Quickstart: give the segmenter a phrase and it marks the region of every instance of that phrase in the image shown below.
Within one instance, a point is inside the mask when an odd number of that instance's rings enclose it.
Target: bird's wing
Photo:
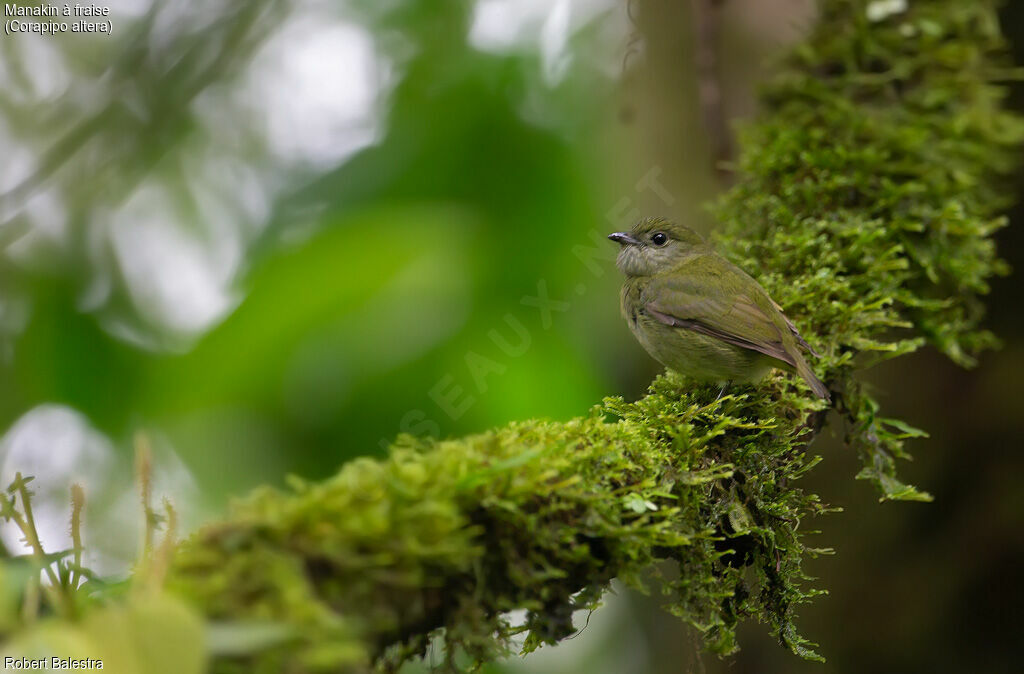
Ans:
[[[641,300],[644,307],[651,317],[667,325],[699,332],[743,348],[754,350],[794,366],[797,360],[786,350],[778,319],[760,306],[748,289],[711,274],[677,275],[653,279],[646,287]]]
[[[784,314],[783,309],[778,303],[772,300],[772,304],[779,312],[782,316],[790,332],[801,347],[805,349],[815,357],[820,358],[821,354],[816,351],[799,333],[794,323]]]

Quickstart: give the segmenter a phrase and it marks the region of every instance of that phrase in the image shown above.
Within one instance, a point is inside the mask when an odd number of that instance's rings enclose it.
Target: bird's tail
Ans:
[[[804,358],[798,355],[795,359],[796,372],[800,375],[818,397],[831,403],[831,398],[827,388],[816,376]]]

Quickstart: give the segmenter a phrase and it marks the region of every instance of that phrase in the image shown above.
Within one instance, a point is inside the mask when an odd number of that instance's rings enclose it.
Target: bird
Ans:
[[[614,232],[607,237],[621,246],[615,264],[626,277],[621,290],[621,311],[635,337],[650,355],[671,370],[698,381],[721,383],[720,397],[730,383],[756,383],[774,367],[799,374],[818,398],[831,402],[828,388],[817,378],[803,354],[820,355],[804,340],[780,307],[754,278],[713,250],[698,233],[663,217],[649,217],[639,220],[628,232]]]

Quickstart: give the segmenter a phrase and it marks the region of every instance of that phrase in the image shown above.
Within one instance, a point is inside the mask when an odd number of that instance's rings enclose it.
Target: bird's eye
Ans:
[[[664,246],[668,242],[669,238],[665,233],[661,232],[655,232],[651,237],[651,241],[654,245],[659,246]]]

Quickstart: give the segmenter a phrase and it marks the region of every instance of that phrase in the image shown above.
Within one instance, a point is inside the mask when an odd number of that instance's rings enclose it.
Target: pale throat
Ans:
[[[699,253],[697,249],[680,249],[676,244],[665,248],[653,248],[646,246],[629,245],[621,249],[617,257],[616,264],[620,271],[628,277],[646,277],[669,271],[676,268],[690,260]]]
[[[641,249],[633,245],[621,248],[616,260],[616,265],[622,273],[629,277],[646,276],[654,275],[657,265]]]

